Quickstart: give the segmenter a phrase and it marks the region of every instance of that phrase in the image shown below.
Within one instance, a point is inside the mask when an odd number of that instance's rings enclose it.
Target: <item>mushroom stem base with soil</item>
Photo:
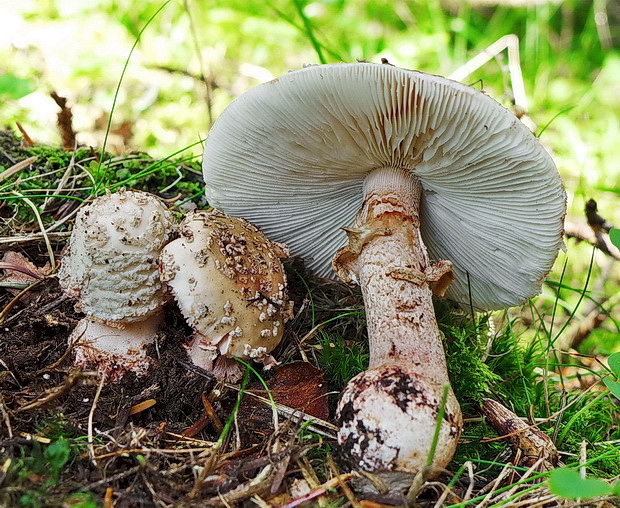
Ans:
[[[152,359],[146,354],[146,348],[154,342],[159,328],[163,323],[163,313],[159,312],[142,321],[113,325],[89,318],[83,318],[78,324],[69,338],[69,343],[75,348],[75,364],[86,369],[94,369],[107,375],[107,379],[113,382],[119,380],[126,372],[133,372],[139,376],[145,374],[152,363]]]
[[[432,293],[442,295],[452,279],[451,263],[445,260],[430,262],[420,235],[419,209],[421,192],[421,183],[407,171],[394,168],[380,168],[369,174],[364,183],[364,203],[356,218],[355,228],[345,228],[350,242],[338,251],[333,261],[334,269],[341,279],[360,284],[366,309],[370,350],[370,369],[352,379],[343,392],[338,409],[340,426],[339,441],[343,449],[362,469],[378,472],[407,472],[415,474],[425,466],[430,451],[445,383],[449,383],[443,346],[434,313]],[[436,469],[445,467],[453,456],[462,428],[462,416],[457,400],[450,388],[432,466]]]

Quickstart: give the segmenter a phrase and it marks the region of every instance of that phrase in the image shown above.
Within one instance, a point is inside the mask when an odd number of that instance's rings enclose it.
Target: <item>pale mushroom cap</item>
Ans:
[[[404,368],[398,365],[385,365],[359,374],[347,384],[338,403],[337,416],[339,424],[338,441],[343,451],[355,461],[362,469],[375,472],[407,472],[415,474],[425,466],[433,441],[443,390],[442,384],[421,377],[415,372],[415,368]],[[438,445],[433,460],[433,466],[444,469],[453,457],[462,429],[461,413],[455,398],[451,396],[447,400],[438,440]]]
[[[59,281],[66,294],[77,299],[76,308],[91,317],[107,322],[120,322],[125,323],[144,319],[155,312],[164,302],[164,293],[159,277],[157,262],[159,251],[170,239],[175,229],[174,217],[157,197],[146,193],[134,191],[122,191],[100,197],[78,213],[67,253],[63,258],[59,274]]]
[[[181,237],[167,245],[163,250],[160,257],[161,278],[170,288],[184,317],[200,339],[201,346],[225,356],[259,360],[264,358],[282,339],[284,313],[287,301],[286,278],[280,259],[286,255],[283,247],[270,241],[256,228],[246,221],[227,216],[214,210],[209,212],[198,211],[188,214],[181,225]]]
[[[452,260],[456,278],[445,295],[467,308],[471,299],[477,309],[494,309],[519,304],[538,293],[562,243],[565,194],[555,164],[539,142],[513,114],[480,91],[445,78],[385,65],[359,63],[311,66],[256,87],[236,99],[220,116],[210,133],[205,146],[203,166],[208,202],[229,214],[242,217],[258,225],[272,240],[284,242],[319,275],[331,275],[331,256],[347,242],[342,227],[351,227],[362,202],[363,179],[374,169],[389,167],[407,169],[421,181],[423,192],[421,207],[421,233],[431,258]]]

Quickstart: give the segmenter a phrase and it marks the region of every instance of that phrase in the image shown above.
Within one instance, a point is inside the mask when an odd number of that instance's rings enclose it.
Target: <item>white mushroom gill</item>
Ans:
[[[420,205],[421,233],[432,259],[450,259],[454,264],[455,279],[445,295],[466,309],[491,310],[520,304],[538,293],[562,243],[565,196],[557,170],[544,148],[516,116],[479,90],[445,78],[385,65],[363,63],[310,66],[249,90],[234,101],[217,120],[206,141],[203,165],[208,203],[233,216],[243,217],[257,225],[269,238],[286,243],[294,255],[302,256],[313,271],[322,276],[332,275],[331,260],[334,252],[348,241],[341,228],[352,226],[363,198],[363,180],[369,172],[382,167],[402,168],[419,179],[423,194]]]

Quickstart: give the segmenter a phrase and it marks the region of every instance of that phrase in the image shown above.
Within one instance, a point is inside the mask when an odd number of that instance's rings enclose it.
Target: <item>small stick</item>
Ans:
[[[97,488],[104,485],[116,482],[133,474],[137,472],[143,465],[138,465],[124,471],[89,484],[80,488],[81,491],[92,491]]]
[[[21,406],[13,411],[15,413],[31,410],[44,405],[69,392],[73,386],[74,386],[79,382],[81,378],[90,376],[94,373],[87,372],[83,372],[79,369],[75,369],[68,374],[64,381],[63,385],[55,387],[45,392],[42,397],[28,404]]]
[[[362,508],[356,497],[353,492],[342,478],[330,453],[327,456],[327,461],[330,469],[335,476],[334,477],[338,480],[338,484],[342,490],[349,502],[353,508]]]
[[[141,402],[131,407],[129,414],[130,416],[133,415],[137,414],[153,406],[157,403],[156,399],[148,399],[146,400]]]
[[[468,501],[471,497],[475,483],[475,478],[473,470],[473,465],[471,461],[467,461],[466,463],[468,471],[468,475],[470,480],[470,483],[466,492],[465,496],[463,497],[463,501]]]
[[[41,233],[36,233],[32,234],[19,236],[12,236],[0,237],[0,249],[2,249],[2,245],[16,245],[21,243],[25,243],[39,240],[45,236]],[[59,243],[65,240],[72,233],[68,232],[57,232],[52,234],[48,234],[47,236],[49,240]]]
[[[13,433],[8,410],[3,396],[0,391],[0,411],[2,414],[5,424],[7,428],[9,439],[13,439]]]
[[[122,449],[103,454],[94,457],[94,460],[101,460],[107,458],[121,456],[128,454],[139,454],[164,453],[173,455],[176,454],[180,455],[184,454],[188,454],[192,455],[196,453],[202,453],[206,451],[210,451],[212,448],[205,447],[205,448],[170,449],[144,448]]]
[[[20,122],[16,121],[16,125],[23,136],[24,137],[23,142],[26,146],[34,146],[35,144],[31,137],[28,134]]]
[[[452,492],[452,489],[460,477],[465,468],[468,468],[468,473],[473,475],[473,472],[471,468],[471,463],[472,462],[468,461],[463,464],[459,470],[455,473],[450,481],[447,485],[443,485],[443,490],[441,496],[437,500],[433,508],[441,508],[450,493],[455,497],[457,496]],[[473,479],[470,476],[470,486]]]
[[[603,231],[595,231],[585,223],[578,223],[570,221],[566,221],[564,227],[566,236],[569,238],[574,238],[577,240],[584,241],[596,247],[603,252],[617,260],[620,260],[620,250],[612,244],[609,238],[609,234]]]
[[[49,438],[35,434],[33,434],[25,432],[20,432],[19,435],[23,438],[30,441],[35,441],[42,444],[51,444],[52,440]]]
[[[486,397],[482,402],[481,407],[482,412],[493,427],[503,438],[507,438],[510,443],[523,453],[523,460],[529,467],[534,463],[538,463],[540,458],[544,459],[543,466],[544,470],[552,470],[557,464],[559,459],[557,450],[551,438],[542,432],[535,426],[531,426],[522,421],[518,416],[500,403]]]
[[[346,474],[342,474],[329,480],[309,493],[305,495],[295,499],[284,505],[280,508],[293,508],[310,501],[316,498],[324,495],[344,481],[351,479],[355,475],[348,473]]]
[[[495,491],[499,486],[502,481],[508,474],[510,470],[510,467],[507,463],[496,478],[490,483],[485,486],[480,492],[482,494],[487,491],[489,492],[477,507],[478,508],[483,508],[489,501],[492,497]]]
[[[60,96],[53,90],[50,95],[56,104],[59,106],[60,110],[57,114],[57,124],[59,128],[61,136],[63,147],[66,150],[74,150],[77,143],[76,139],[76,135],[72,125],[73,114],[71,108],[67,104],[67,98]]]
[[[108,487],[105,494],[104,499],[104,508],[113,508],[113,487]]]
[[[512,85],[515,105],[521,107],[525,113],[527,110],[527,101],[520,63],[519,48],[519,38],[514,34],[510,34],[502,37],[493,43],[480,53],[450,74],[449,78],[454,80],[461,81],[466,77],[506,49],[508,56],[508,67]]]
[[[97,389],[89,415],[88,420],[88,445],[89,451],[93,465],[97,466],[96,456],[95,454],[93,436],[93,421],[94,415],[96,408],[106,377],[105,373],[102,373],[100,382]]]
[[[0,173],[0,182],[12,176],[16,173],[22,170],[37,160],[37,156],[32,156],[17,163],[11,167]]]
[[[52,193],[56,195],[61,195],[64,189],[64,185],[65,185],[75,165],[75,151],[73,151],[71,157],[70,161],[63,174],[56,188]],[[45,211],[49,206],[56,198],[52,197],[49,197],[45,199],[42,209]]]
[[[26,197],[22,194],[16,191],[12,191],[11,193],[22,198],[25,203],[30,206],[34,213],[42,234],[47,248],[48,254],[50,261],[51,272],[54,272],[56,269],[56,263],[54,253],[46,231],[39,212],[37,208],[31,200]]]
[[[580,445],[580,451],[579,462],[580,466],[579,471],[581,478],[586,479],[586,468],[585,464],[587,461],[587,441],[583,440]]]
[[[27,293],[43,281],[48,280],[48,277],[46,277],[38,280],[28,286],[17,294],[4,308],[0,313],[0,325],[4,324],[5,321],[8,314],[15,305],[21,298],[21,297]]]
[[[526,479],[535,471],[540,471],[541,466],[542,466],[544,461],[544,457],[541,457],[533,464],[531,466],[523,475],[521,479],[521,482]],[[517,490],[521,485],[520,481],[518,484],[514,485],[511,489],[499,495],[500,498],[506,499],[512,497]],[[498,497],[497,501],[501,501]]]

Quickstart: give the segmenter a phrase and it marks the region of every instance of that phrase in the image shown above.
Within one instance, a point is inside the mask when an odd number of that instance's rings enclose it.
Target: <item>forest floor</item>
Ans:
[[[28,260],[31,274],[22,277],[3,263],[5,274],[0,302],[0,501],[0,506],[160,507],[169,506],[250,506],[273,507],[316,506],[401,506],[408,503],[402,493],[371,489],[373,477],[351,469],[338,455],[335,439],[334,408],[340,385],[363,366],[365,349],[349,344],[327,359],[324,351],[337,340],[316,341],[321,325],[339,315],[356,316],[340,322],[337,334],[357,341],[364,335],[363,306],[359,293],[344,284],[308,275],[298,259],[287,263],[291,299],[295,302],[294,315],[281,346],[273,354],[281,363],[271,371],[251,372],[242,385],[225,384],[190,364],[184,345],[191,332],[175,306],[166,308],[166,325],[149,351],[153,366],[143,378],[130,373],[117,383],[110,383],[97,373],[74,368],[69,336],[82,315],[74,310],[73,302],[64,295],[48,265],[61,257],[71,221],[67,219],[79,207],[79,200],[58,200],[38,217],[48,226],[67,221],[46,239],[35,234],[38,228],[36,220],[14,222],[0,247],[2,251],[22,254]],[[415,503],[421,506],[576,506],[573,501],[561,501],[551,493],[537,470],[520,467],[514,458],[515,468],[495,467],[473,471],[471,463],[462,460],[450,471],[415,488]],[[1,163],[10,166],[32,155],[32,146],[25,152],[19,139],[4,132],[0,139],[0,153],[9,159]],[[41,175],[51,159],[57,161],[56,177],[71,154],[46,148],[36,157]],[[493,454],[512,465],[513,450],[506,442],[494,443]],[[3,201],[0,212],[6,224],[23,212]],[[608,497],[587,505],[605,508],[614,504]],[[471,405],[465,417],[480,422],[480,415]],[[471,442],[494,435],[488,428]],[[175,203],[192,196],[175,195]],[[184,168],[195,178],[196,169]]]

